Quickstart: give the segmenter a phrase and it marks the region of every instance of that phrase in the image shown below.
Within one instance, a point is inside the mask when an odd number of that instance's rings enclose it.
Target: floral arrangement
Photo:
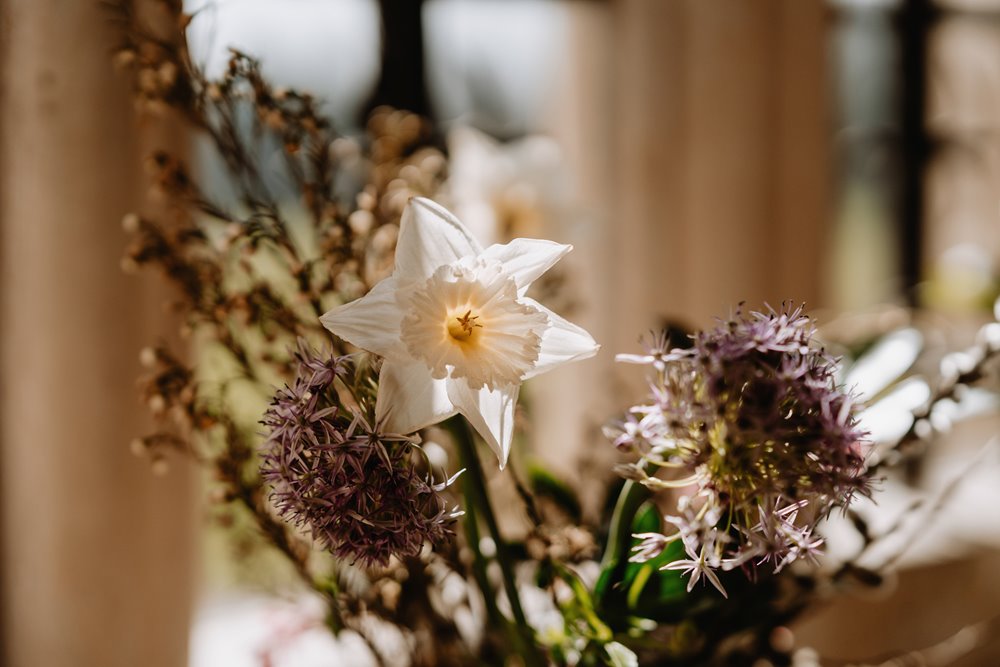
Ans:
[[[114,5],[123,29],[114,60],[132,74],[140,110],[182,118],[216,150],[227,172],[228,198],[203,189],[178,156],[160,151],[148,160],[159,211],[125,216],[124,226],[132,235],[123,268],[157,267],[175,287],[192,362],[165,344],[143,350],[143,396],[160,428],[132,444],[161,473],[172,456],[187,456],[211,472],[210,495],[219,517],[248,536],[249,549],[276,550],[321,604],[329,632],[358,646],[357,664],[480,665],[791,664],[795,654],[786,625],[843,588],[878,585],[892,558],[872,568],[863,559],[889,533],[873,534],[851,504],[878,493],[879,480],[926,450],[935,433],[933,411],[974,385],[990,384],[991,362],[1000,354],[1000,323],[985,324],[973,348],[946,358],[946,371],[923,401],[907,406],[908,427],[888,437],[868,432],[864,416],[899,375],[863,397],[844,375],[846,363],[826,351],[808,314],[793,305],[736,315],[688,338],[654,334],[642,354],[620,354],[619,361],[646,367],[649,395],[606,426],[607,447],[620,449],[622,461],[607,481],[610,512],[597,523],[583,518],[573,489],[542,469],[527,470],[512,452],[521,383],[564,364],[586,360],[600,349],[590,334],[533,298],[532,286],[572,248],[557,242],[523,237],[485,247],[444,205],[453,173],[428,121],[400,110],[376,109],[363,137],[340,136],[322,116],[311,95],[270,86],[253,57],[234,51],[222,78],[210,81],[188,53],[183,30],[191,19],[177,2],[163,2],[161,22],[149,24],[123,1]],[[840,563],[820,563],[828,521],[848,515],[864,546]],[[531,526],[516,539],[502,533],[497,503],[516,504]],[[278,157],[286,193],[260,167]],[[498,501],[488,481],[505,478],[514,492]]]

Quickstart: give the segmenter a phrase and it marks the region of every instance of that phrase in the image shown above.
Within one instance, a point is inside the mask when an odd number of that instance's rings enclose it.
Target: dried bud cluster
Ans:
[[[400,212],[411,195],[434,195],[444,178],[446,162],[440,151],[428,145],[431,134],[427,120],[406,112],[381,108],[372,113],[365,137],[338,136],[311,95],[273,86],[263,77],[258,60],[233,50],[227,67],[218,79],[209,79],[190,56],[184,31],[191,19],[178,0],[163,0],[140,12],[131,0],[112,0],[107,7],[122,30],[114,61],[132,75],[138,106],[172,111],[212,144],[226,167],[236,201],[219,202],[203,190],[180,158],[160,150],[145,160],[157,213],[127,214],[121,224],[132,239],[121,262],[126,273],[156,266],[179,291],[176,307],[183,315],[182,336],[195,332],[236,363],[239,375],[269,392],[276,374],[288,376],[285,348],[299,336],[315,335],[321,329],[317,318],[332,305],[359,297],[391,270]],[[188,424],[168,424],[176,439],[194,449],[195,434],[204,436],[206,460],[243,460],[254,445],[218,388],[201,383],[198,409],[187,400]],[[274,175],[261,173],[259,155],[284,147],[281,188],[276,188]],[[148,388],[144,397],[157,418],[173,416],[172,403]],[[223,442],[240,456],[217,455],[212,444]],[[303,205],[308,213],[308,224],[291,231]],[[298,189],[299,201],[285,189],[290,182]]]
[[[137,456],[149,459],[153,473],[161,475],[169,471],[168,453],[172,451],[189,452],[188,442],[176,433],[186,433],[194,423],[205,429],[211,424],[211,418],[197,404],[195,386],[192,371],[164,347],[146,347],[139,353],[140,364],[149,372],[139,382],[143,401],[162,427],[158,432],[130,441],[130,451]]]
[[[191,16],[184,13],[182,0],[160,0],[147,6],[148,12],[142,11],[131,2],[110,2],[104,3],[113,20],[125,28],[121,33],[122,42],[114,49],[113,62],[118,68],[130,70],[133,74],[134,100],[137,111],[160,113],[172,107],[181,107],[190,103],[192,96],[191,81],[184,75],[187,54],[184,30]],[[150,21],[140,21],[140,14],[149,14]]]
[[[272,489],[272,499],[284,519],[308,530],[316,541],[339,557],[368,566],[388,564],[390,557],[417,556],[426,542],[437,543],[451,534],[451,525],[459,513],[448,510],[441,493],[452,480],[437,484],[413,459],[420,450],[412,438],[377,432],[357,405],[352,410],[337,392],[352,387],[356,370],[350,358],[318,355],[300,342],[297,377],[292,385],[278,391],[262,422],[270,431],[263,449],[262,475]]]
[[[862,455],[863,431],[858,427],[851,396],[836,386],[836,362],[813,343],[814,327],[800,308],[740,315],[712,330],[696,334],[691,350],[666,350],[665,337],[652,345],[647,356],[620,355],[619,360],[652,365],[651,402],[633,407],[625,421],[607,430],[619,448],[640,453],[640,459],[625,472],[652,489],[683,488],[676,515],[666,517],[678,530],[671,535],[645,534],[634,559],[647,560],[659,554],[669,541],[681,539],[690,558],[666,566],[692,572],[691,585],[703,574],[721,589],[713,570],[752,566],[771,560],[777,570],[804,556],[812,556],[823,542],[814,532],[817,523],[835,508],[846,506],[856,492],[867,493],[869,482]],[[652,471],[668,471],[662,478]]]
[[[220,485],[214,498],[248,512],[262,534],[291,560],[308,585],[313,585],[315,565],[295,530],[274,518],[261,476],[254,423],[240,399],[249,384],[269,395],[276,382],[295,376],[296,364],[285,351],[299,336],[320,336],[319,316],[334,305],[358,298],[391,271],[401,211],[412,195],[435,196],[446,176],[446,158],[432,143],[430,123],[412,113],[376,108],[361,136],[341,136],[323,115],[320,103],[309,94],[274,86],[263,76],[258,60],[234,50],[223,73],[210,79],[189,52],[185,31],[193,19],[180,0],[159,0],[145,4],[127,0],[110,0],[105,4],[121,35],[113,60],[132,80],[136,109],[178,119],[215,150],[230,187],[208,190],[177,154],[158,150],[146,160],[152,208],[125,216],[121,224],[131,240],[121,263],[126,273],[155,267],[178,289],[173,308],[182,315],[181,336],[199,339],[198,374],[159,348],[142,353],[150,375],[142,381],[143,399],[157,420],[155,432],[130,443],[133,452],[151,461],[154,472],[166,472],[170,451],[178,451],[211,468]],[[274,476],[275,501],[293,518],[336,552],[365,563],[384,562],[391,553],[404,555],[445,534],[453,516],[443,511],[438,488],[414,466],[416,445],[373,432],[370,420],[354,419],[341,403],[327,403],[338,408],[312,424],[318,439],[328,427],[332,439],[313,452],[306,432],[288,424],[272,432],[269,474],[288,473],[287,484]],[[268,419],[276,420],[333,400],[332,394],[295,406],[311,390],[307,380],[299,380],[277,398]],[[324,499],[349,513],[339,523],[323,516],[319,508]],[[298,450],[303,459],[282,459]],[[262,156],[277,156],[263,165]]]

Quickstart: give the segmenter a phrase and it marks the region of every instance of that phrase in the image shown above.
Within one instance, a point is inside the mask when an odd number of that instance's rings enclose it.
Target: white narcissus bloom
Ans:
[[[377,284],[366,296],[331,310],[320,318],[325,328],[354,345],[384,357],[375,414],[384,431],[408,434],[457,414],[463,414],[497,454],[502,468],[507,462],[513,433],[514,408],[522,381],[560,365],[594,355],[599,347],[588,333],[525,295],[530,284],[564,256],[572,247],[545,240],[519,239],[483,249],[455,217],[429,199],[413,198],[402,215],[393,274]]]

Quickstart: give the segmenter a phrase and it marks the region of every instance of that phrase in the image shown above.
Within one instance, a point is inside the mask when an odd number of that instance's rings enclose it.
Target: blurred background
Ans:
[[[803,300],[824,324],[849,313],[892,320],[902,307],[918,307],[955,341],[989,317],[1000,274],[1000,0],[191,0],[190,49],[211,75],[224,67],[232,46],[260,58],[273,83],[314,91],[341,132],[357,131],[373,108],[387,104],[425,114],[437,123],[453,164],[448,196],[456,212],[484,237],[543,236],[576,245],[565,267],[564,307],[604,345],[599,359],[538,380],[531,390],[534,433],[541,457],[567,478],[579,481],[598,455],[589,450],[595,427],[621,409],[639,379],[618,377],[612,354],[637,349],[639,335],[670,322],[702,327],[743,301],[753,306]],[[0,590],[4,665],[20,666],[251,665],[261,633],[296,625],[233,595],[234,575],[219,566],[213,538],[204,534],[198,478],[188,469],[157,476],[128,452],[127,441],[144,427],[134,387],[140,348],[175,331],[156,276],[122,277],[118,258],[127,239],[116,221],[145,201],[142,159],[153,147],[183,148],[205,181],[224,191],[218,163],[197,137],[134,111],[126,81],[111,66],[114,31],[97,1],[3,0],[0,168],[0,371],[3,375],[0,421]],[[1000,613],[996,520],[962,547],[914,561],[875,599],[844,599],[796,628],[801,641],[832,657],[857,658],[931,643],[982,616]],[[992,423],[976,425],[975,437],[995,431]],[[994,506],[963,509],[995,515]]]

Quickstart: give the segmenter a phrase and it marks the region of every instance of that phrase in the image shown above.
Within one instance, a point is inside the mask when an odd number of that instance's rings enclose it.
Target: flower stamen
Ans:
[[[449,318],[447,325],[449,335],[454,339],[460,342],[467,342],[473,335],[475,328],[483,328],[483,325],[477,322],[479,315],[472,315],[471,309],[461,316]]]

